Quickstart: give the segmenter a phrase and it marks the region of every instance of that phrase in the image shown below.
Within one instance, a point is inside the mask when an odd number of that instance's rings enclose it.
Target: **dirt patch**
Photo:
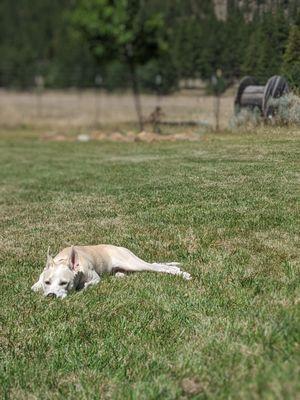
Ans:
[[[47,133],[41,136],[42,141],[43,140],[48,141],[58,141],[56,142],[65,141],[75,141],[76,139],[76,137],[73,137],[62,134],[55,134]]]
[[[144,131],[137,134],[133,132],[122,133],[118,132],[111,133],[97,132],[93,132],[90,134],[83,134],[76,136],[71,136],[63,134],[51,133],[47,133],[42,135],[41,139],[45,141],[74,141],[87,142],[93,140],[100,141],[123,142],[144,142],[149,143],[167,141],[167,142],[188,141],[199,141],[201,138],[199,134],[193,133],[180,133],[165,135],[158,134],[153,132],[148,132]]]
[[[188,395],[195,395],[200,393],[204,391],[204,386],[199,382],[198,378],[193,378],[195,377],[191,378],[184,378],[181,383],[181,386],[184,393]]]

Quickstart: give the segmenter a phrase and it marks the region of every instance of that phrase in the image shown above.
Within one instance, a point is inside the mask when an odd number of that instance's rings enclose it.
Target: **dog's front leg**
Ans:
[[[91,286],[95,285],[99,283],[101,279],[99,275],[94,271],[91,271],[91,272],[88,277],[88,279],[84,284],[83,290],[84,288],[84,290]]]
[[[37,292],[42,290],[42,283],[43,277],[43,273],[42,273],[39,278],[39,279],[31,288],[32,291]]]

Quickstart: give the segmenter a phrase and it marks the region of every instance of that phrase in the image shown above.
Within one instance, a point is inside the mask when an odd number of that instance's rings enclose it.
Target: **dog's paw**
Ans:
[[[187,272],[182,272],[182,278],[186,280],[191,280],[192,278],[192,276]]]
[[[42,288],[42,286],[40,282],[36,282],[31,288],[32,291],[37,292],[41,290]]]
[[[179,267],[172,265],[166,265],[165,268],[166,268],[166,272],[173,275],[181,275],[181,271]]]
[[[126,278],[127,276],[125,273],[121,272],[116,272],[115,275],[116,278]]]
[[[187,280],[191,280],[192,278],[192,276],[187,272],[182,271],[179,267],[182,264],[178,263],[173,262],[175,263],[168,263],[164,265],[166,265],[168,269],[168,273],[175,275],[181,276],[183,279]]]

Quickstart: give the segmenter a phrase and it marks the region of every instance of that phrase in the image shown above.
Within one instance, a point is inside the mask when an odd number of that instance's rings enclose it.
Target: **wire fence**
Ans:
[[[128,127],[135,128],[137,120],[132,93],[129,92],[114,94],[96,88],[92,90],[42,90],[36,89],[32,91],[16,91],[0,89],[0,126],[10,127],[29,126],[46,129],[55,129],[59,130],[72,129],[82,130],[89,129],[106,129],[119,130]],[[146,129],[151,129],[151,116],[154,110],[160,109],[162,121],[179,122],[186,123],[193,121],[203,126],[214,126],[215,121],[213,96],[205,96],[196,90],[191,91],[181,91],[172,95],[163,96],[142,94],[141,99],[144,120],[146,124]],[[220,125],[225,128],[233,112],[233,96],[227,95],[221,98]]]

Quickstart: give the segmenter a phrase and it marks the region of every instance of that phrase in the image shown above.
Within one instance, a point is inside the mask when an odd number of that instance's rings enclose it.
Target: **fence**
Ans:
[[[87,90],[65,90],[61,91],[55,90],[38,90],[25,92],[0,89],[0,126],[10,127],[27,126],[44,129],[62,130],[71,129],[79,130],[92,129],[116,130],[132,128],[136,127],[136,116],[133,99],[131,93],[110,94],[99,89]],[[214,126],[214,96],[204,96],[195,90],[191,91],[182,91],[176,94],[165,96],[149,95],[143,94],[141,98],[144,118],[146,121],[157,106],[161,107],[163,119],[170,121],[194,121],[204,125]],[[233,96],[223,96],[221,100],[221,114],[220,123],[221,127],[226,127],[229,119],[233,112]],[[145,127],[151,130],[151,126]]]

